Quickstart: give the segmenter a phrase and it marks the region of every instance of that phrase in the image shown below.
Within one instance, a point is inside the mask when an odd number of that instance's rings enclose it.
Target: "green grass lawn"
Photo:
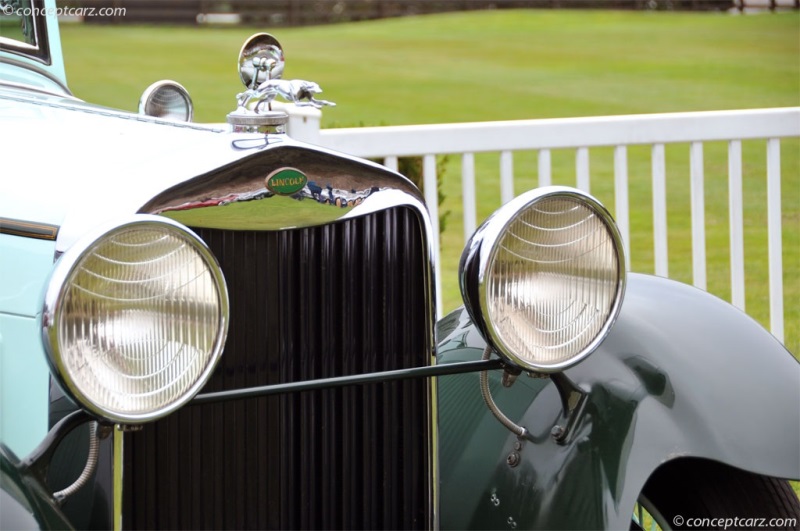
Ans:
[[[274,31],[287,53],[286,77],[316,80],[338,107],[325,109],[322,126],[390,125],[789,106],[800,106],[800,16],[797,12],[746,16],[714,13],[519,10],[459,13]],[[192,28],[65,25],[62,30],[69,85],[79,98],[134,111],[141,92],[150,82],[167,77],[183,83],[194,97],[197,121],[221,122],[234,107],[234,95],[241,90],[235,62],[242,41],[252,33],[270,28]],[[765,142],[746,142],[744,163],[747,312],[768,326],[766,240]],[[782,142],[783,240],[786,344],[796,356],[800,351],[800,141]],[[729,280],[726,145],[705,145],[708,290],[730,300]],[[670,277],[691,283],[688,144],[667,146]],[[652,219],[649,148],[629,148],[632,270],[653,272]],[[445,312],[461,303],[455,271],[463,244],[459,157],[449,157],[441,179],[446,199],[442,209],[452,211],[442,241],[443,292]],[[497,155],[477,156],[479,219],[484,219],[500,204]],[[591,152],[592,192],[614,212],[612,149],[597,149]],[[536,186],[536,153],[519,153],[515,158],[516,192]],[[574,153],[554,151],[553,175],[555,184],[575,184]]]

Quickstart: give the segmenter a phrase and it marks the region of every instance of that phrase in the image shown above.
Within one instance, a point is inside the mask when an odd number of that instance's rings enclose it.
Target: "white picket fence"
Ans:
[[[706,247],[703,142],[728,141],[731,289],[732,303],[744,310],[745,302],[742,172],[742,140],[766,139],[770,329],[777,338],[784,341],[784,302],[781,228],[781,138],[800,137],[800,107],[767,109],[491,122],[355,128],[319,130],[319,112],[311,110],[293,111],[288,132],[295,138],[358,156],[383,159],[386,166],[396,170],[399,156],[423,156],[424,187],[436,238],[435,249],[439,250],[438,231],[436,155],[455,154],[462,156],[462,183],[465,238],[469,237],[476,228],[475,153],[500,152],[501,199],[504,203],[514,197],[514,151],[538,151],[538,180],[540,187],[551,183],[551,149],[575,149],[576,187],[590,192],[590,148],[614,147],[615,217],[627,247],[629,240],[628,161],[627,146],[651,145],[655,274],[668,277],[665,144],[690,143],[690,164],[693,284],[706,290]],[[441,294],[439,272],[437,272],[437,293]]]

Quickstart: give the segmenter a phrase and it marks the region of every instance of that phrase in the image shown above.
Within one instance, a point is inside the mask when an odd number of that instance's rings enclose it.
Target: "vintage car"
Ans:
[[[703,291],[662,278],[626,272],[619,231],[600,202],[573,188],[532,189],[500,208],[475,232],[464,251],[459,272],[464,306],[436,322],[431,222],[420,192],[404,177],[377,164],[295,141],[283,132],[287,115],[272,104],[277,95],[299,105],[325,106],[315,82],[283,79],[284,53],[275,37],[257,33],[239,51],[239,73],[244,86],[219,126],[191,123],[191,99],[177,82],[161,82],[144,92],[139,115],[103,108],[75,99],[66,86],[55,10],[51,4],[2,0],[0,51],[0,373],[2,379],[0,528],[393,528],[590,529],[798,526],[800,503],[786,479],[800,479],[800,365],[781,343],[745,314]]]

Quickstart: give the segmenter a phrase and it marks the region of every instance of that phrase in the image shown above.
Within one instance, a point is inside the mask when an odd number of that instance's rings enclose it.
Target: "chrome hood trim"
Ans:
[[[261,146],[251,150],[256,152],[247,158],[176,185],[156,196],[138,211],[169,217],[188,226],[232,230],[279,230],[320,225],[402,204],[413,206],[420,212],[426,212],[421,194],[412,183],[402,176],[376,164],[299,143],[278,134],[260,138]],[[290,188],[282,190],[273,185],[275,177],[280,178],[282,173],[288,176],[282,183]],[[240,141],[231,135],[238,147],[252,145],[253,140]]]

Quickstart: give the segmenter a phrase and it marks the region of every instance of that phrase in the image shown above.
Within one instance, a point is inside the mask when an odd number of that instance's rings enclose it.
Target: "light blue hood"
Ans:
[[[6,88],[0,87],[0,117],[5,125],[0,131],[0,146],[16,146],[14,150],[3,151],[0,169],[0,217],[59,226],[58,250],[63,251],[90,228],[134,213],[150,199],[171,186],[249,155],[253,150],[237,150],[225,127],[211,127],[165,121],[88,105],[72,98]]]

